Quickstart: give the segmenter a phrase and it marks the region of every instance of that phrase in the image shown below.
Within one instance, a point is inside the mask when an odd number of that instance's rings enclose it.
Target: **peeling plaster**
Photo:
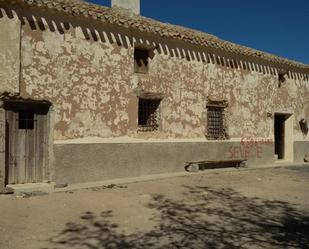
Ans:
[[[22,50],[25,57],[23,61],[22,82],[24,90],[23,94],[27,97],[50,100],[55,106],[55,140],[89,137],[88,136],[108,137],[129,136],[149,136],[163,138],[198,138],[205,137],[206,117],[206,104],[207,96],[215,99],[228,101],[227,116],[230,137],[237,138],[246,136],[267,137],[273,137],[273,118],[267,116],[268,112],[273,113],[279,110],[292,111],[295,117],[294,128],[294,133],[297,137],[301,131],[297,125],[299,120],[304,117],[309,118],[308,85],[305,81],[288,79],[282,87],[278,88],[278,77],[274,75],[240,69],[235,69],[200,61],[177,58],[155,51],[155,56],[149,63],[149,72],[145,75],[133,73],[133,47],[124,48],[114,43],[89,40],[85,39],[83,32],[80,28],[72,28],[63,34],[55,32],[36,30],[31,30],[26,24],[23,28],[23,45]],[[152,134],[137,134],[137,98],[134,92],[139,87],[146,92],[155,92],[164,94],[160,109],[162,123],[159,132]]]
[[[18,93],[19,91],[20,52],[20,21],[16,17],[16,13],[12,13],[15,17],[11,19],[4,15],[0,20],[0,77],[1,81],[0,88],[0,92],[5,92]]]

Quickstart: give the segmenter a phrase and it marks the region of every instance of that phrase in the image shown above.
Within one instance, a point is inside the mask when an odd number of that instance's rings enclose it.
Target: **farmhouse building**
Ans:
[[[308,124],[309,112],[309,65],[304,64],[222,40],[215,36],[186,28],[164,23],[141,16],[138,0],[113,0],[111,8],[96,5],[77,0],[0,0],[0,92],[1,96],[0,119],[0,189],[9,184],[18,184],[38,182],[65,183],[70,184],[182,171],[191,162],[246,160],[249,167],[278,162],[304,162],[309,154]]]

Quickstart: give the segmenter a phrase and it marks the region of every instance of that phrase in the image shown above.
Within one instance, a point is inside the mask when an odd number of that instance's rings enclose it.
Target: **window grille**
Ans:
[[[158,130],[159,126],[159,115],[158,111],[161,99],[144,99],[140,98],[139,100],[138,111],[138,123],[139,131],[154,131]]]
[[[25,111],[19,111],[18,115],[18,119],[19,129],[26,130],[32,130],[34,129],[34,125],[35,121],[36,121],[34,117],[34,113],[33,112]]]
[[[219,139],[225,139],[226,133],[225,135],[224,118],[224,107],[218,106],[208,106],[207,109],[207,126],[208,132],[207,130],[208,139],[214,139],[212,140]]]

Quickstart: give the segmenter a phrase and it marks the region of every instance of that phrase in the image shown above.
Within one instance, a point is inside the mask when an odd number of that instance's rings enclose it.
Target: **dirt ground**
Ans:
[[[151,181],[51,194],[26,198],[10,196],[0,196],[0,249],[71,249],[128,248],[256,248],[309,248],[309,165],[277,168],[214,170],[186,176]]]

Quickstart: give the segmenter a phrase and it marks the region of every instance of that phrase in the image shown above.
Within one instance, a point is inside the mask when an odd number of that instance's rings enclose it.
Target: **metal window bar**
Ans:
[[[158,130],[159,126],[159,124],[158,109],[160,104],[160,100],[155,99],[139,99],[138,119],[138,123],[139,131],[154,131]]]
[[[224,120],[224,107],[211,106],[206,109],[208,109],[207,114],[207,119],[208,135],[209,139],[222,139],[225,137]]]

